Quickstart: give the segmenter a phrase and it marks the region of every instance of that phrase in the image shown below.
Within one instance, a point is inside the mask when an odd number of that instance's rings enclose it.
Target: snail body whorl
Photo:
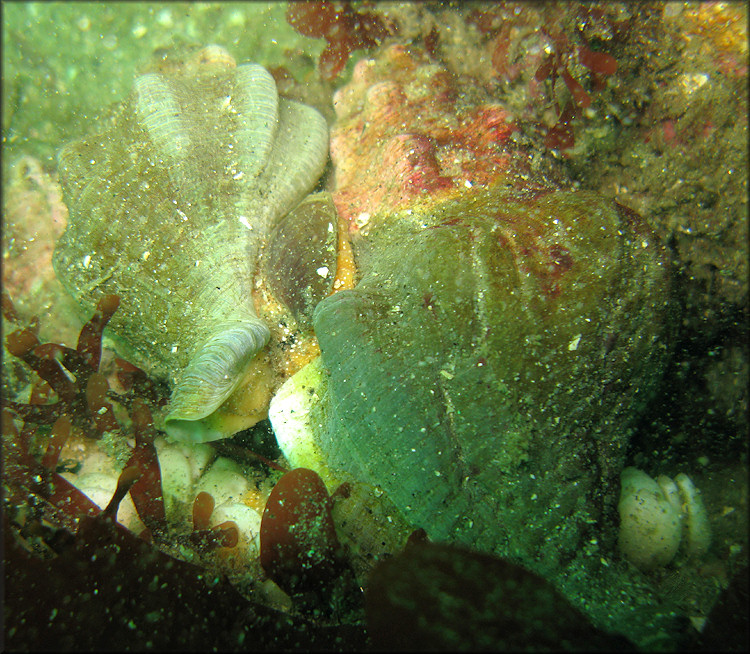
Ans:
[[[90,311],[104,294],[118,294],[122,303],[109,328],[123,354],[155,376],[166,378],[174,387],[165,427],[176,438],[203,441],[232,435],[203,428],[199,422],[214,412],[234,390],[254,356],[268,342],[269,330],[256,315],[252,292],[259,254],[272,228],[305,198],[323,171],[328,155],[327,123],[316,109],[279,97],[273,77],[258,64],[235,65],[230,56],[212,57],[218,49],[208,50],[209,55],[190,68],[141,74],[135,81],[133,91],[107,129],[68,145],[59,153],[59,171],[69,215],[68,227],[55,248],[53,263],[58,277],[85,311]]]

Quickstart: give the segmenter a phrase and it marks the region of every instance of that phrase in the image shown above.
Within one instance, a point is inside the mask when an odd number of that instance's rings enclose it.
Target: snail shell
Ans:
[[[666,251],[633,213],[593,193],[560,191],[533,197],[499,186],[466,190],[440,203],[429,198],[405,211],[371,217],[369,234],[353,238],[361,279],[356,287],[326,297],[315,309],[314,324],[321,351],[318,374],[312,364],[290,379],[273,399],[269,415],[284,453],[299,465],[309,465],[295,454],[300,441],[311,466],[322,460],[333,474],[348,473],[357,480],[382,489],[413,527],[423,527],[432,539],[458,542],[519,560],[547,575],[576,550],[590,525],[602,515],[598,497],[627,442],[628,427],[658,381],[665,364],[669,332],[668,271]],[[320,406],[305,404],[318,396]]]
[[[574,188],[562,170],[524,138],[492,89],[449,72],[418,46],[392,45],[356,65],[350,82],[337,91],[331,138],[335,202],[342,220],[348,223],[359,283],[319,301],[312,319],[322,358],[288,380],[274,397],[268,414],[285,455],[296,464],[326,468],[330,478],[347,478],[381,489],[410,525],[424,528],[431,539],[453,541],[516,559],[539,572],[553,574],[584,545],[592,527],[606,515],[605,497],[616,483],[632,425],[656,387],[668,361],[673,325],[668,253],[642,218],[612,200]]]
[[[313,108],[279,97],[272,75],[258,64],[236,65],[226,52],[214,46],[197,65],[142,74],[135,80],[133,91],[106,130],[63,147],[57,160],[69,217],[68,227],[56,247],[52,265],[66,288],[88,312],[104,294],[115,293],[123,300],[109,328],[121,351],[152,374],[168,379],[174,387],[165,424],[169,434],[181,440],[208,441],[230,435],[210,421],[211,414],[233,393],[256,354],[268,342],[269,330],[256,314],[252,290],[260,253],[268,236],[291,213],[318,216],[323,227],[330,226],[331,200],[316,195],[301,204],[320,176],[327,162],[328,132],[324,118]]]

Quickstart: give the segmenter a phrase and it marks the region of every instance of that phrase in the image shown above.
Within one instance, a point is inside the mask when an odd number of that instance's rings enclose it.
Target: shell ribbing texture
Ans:
[[[556,193],[530,201],[496,192],[467,194],[465,199],[388,218],[388,231],[373,218],[371,236],[355,241],[362,278],[356,289],[336,293],[319,304],[313,318],[325,366],[329,371],[326,422],[319,441],[330,463],[371,484],[382,487],[411,523],[425,528],[431,538],[455,540],[551,567],[567,548],[573,549],[591,516],[575,503],[597,485],[596,440],[613,457],[622,446],[626,425],[660,374],[664,359],[663,330],[666,271],[658,244],[639,234],[612,204],[585,193]]]
[[[141,76],[135,82],[136,112],[168,170],[172,182],[192,208],[204,206],[206,198],[216,195],[217,188],[228,187],[227,197],[234,198],[237,218],[243,216],[258,230],[265,231],[269,223],[283,216],[305,196],[321,173],[327,151],[327,126],[316,110],[278,96],[274,79],[262,66],[246,64],[237,68],[233,76],[219,83],[211,76],[193,87],[188,85],[166,85],[162,76],[155,74]]]
[[[56,247],[53,262],[58,277],[87,312],[103,294],[117,293],[122,303],[110,326],[122,353],[152,373],[167,378],[176,386],[171,405],[187,416],[211,413],[232,391],[247,363],[268,339],[268,329],[255,315],[251,292],[259,251],[272,226],[303,200],[322,172],[327,158],[327,126],[321,115],[312,108],[279,97],[272,76],[260,66],[248,64],[230,70],[184,77],[152,73],[137,77],[132,94],[107,130],[68,145],[59,154],[59,168],[65,199],[70,211],[68,227]],[[203,374],[216,373],[198,384]]]

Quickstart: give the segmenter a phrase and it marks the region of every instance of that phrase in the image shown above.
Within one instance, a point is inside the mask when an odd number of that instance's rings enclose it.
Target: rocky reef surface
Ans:
[[[175,45],[219,43],[240,62],[254,61],[271,70],[281,94],[317,107],[332,128],[332,164],[318,187],[330,189],[340,216],[339,247],[352,248],[356,287],[323,300],[314,319],[327,374],[310,388],[326,396],[321,403],[327,436],[354,433],[359,442],[349,454],[330,444],[324,457],[397,499],[398,509],[441,541],[464,528],[451,518],[475,511],[479,525],[498,515],[497,536],[467,536],[456,539],[518,560],[544,574],[600,627],[625,633],[642,647],[672,648],[715,630],[711,608],[747,559],[747,81],[746,9],[739,5],[654,4],[636,13],[627,5],[366,4],[316,3],[306,13],[280,5],[10,5],[4,35],[13,42],[4,77],[4,287],[12,293],[21,325],[38,315],[43,340],[75,344],[80,324],[52,272],[49,260],[68,213],[60,198],[53,153],[65,142],[86,134],[95,115],[106,121],[152,50]],[[284,465],[264,423],[228,442],[199,452],[158,446],[170,498],[169,528],[184,535],[157,542],[164,550],[230,576],[236,587],[298,617],[316,603],[275,589],[258,563],[258,518],[279,474],[247,458],[248,447]],[[701,492],[713,536],[707,552],[640,573],[617,550],[619,471],[628,464],[654,477],[686,472]],[[56,467],[82,486],[76,466],[106,470],[100,497],[116,491],[118,473],[131,455],[122,436],[93,440],[75,426]],[[398,535],[383,548],[379,531],[357,517],[363,495],[336,496],[333,516],[363,584],[376,557],[403,547]],[[363,452],[394,440],[424,427],[445,440],[407,474],[396,464],[410,453],[390,446],[379,471]],[[13,522],[3,529],[34,551],[33,515],[14,491]],[[34,379],[18,359],[3,358],[3,395],[15,399]],[[435,552],[419,560],[453,557],[455,577],[474,582],[495,564],[457,554]],[[209,530],[234,519],[242,546],[204,552]],[[280,325],[289,315],[267,306],[262,317],[277,320],[273,358],[292,347],[298,336]],[[60,429],[38,429],[34,451],[49,464]],[[114,388],[123,370],[105,350],[100,369]],[[300,624],[282,621],[263,643],[283,642]],[[455,447],[478,422],[486,445]],[[412,484],[437,489],[414,513]],[[215,515],[193,502],[206,490],[216,497]],[[393,599],[407,571],[394,563]],[[261,22],[274,31],[270,42],[252,28]],[[536,581],[523,579],[553,603],[554,595]],[[480,399],[490,393],[501,400],[488,411]],[[159,426],[163,388],[151,408]],[[53,568],[62,593],[66,574],[62,565]],[[613,618],[608,609],[624,599],[624,609]],[[486,582],[490,596],[505,582]],[[373,389],[373,375],[389,380]],[[533,536],[518,536],[522,522]]]

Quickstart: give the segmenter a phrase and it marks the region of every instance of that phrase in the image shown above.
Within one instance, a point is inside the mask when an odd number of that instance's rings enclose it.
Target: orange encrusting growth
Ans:
[[[338,122],[331,132],[331,155],[335,168],[335,190],[333,197],[339,216],[346,221],[350,232],[361,230],[372,215],[412,208],[417,201],[436,202],[472,187],[485,187],[503,180],[514,181],[529,170],[529,155],[513,141],[512,136],[518,129],[511,115],[486,93],[470,104],[463,97],[461,84],[442,67],[431,62],[428,55],[416,47],[393,46],[380,53],[376,59],[359,61],[356,65],[351,81],[336,92],[333,100]]]
[[[348,232],[348,223],[343,218],[339,217],[338,228],[338,247],[336,275],[334,281],[332,294],[341,290],[348,290],[354,288],[356,281],[356,265],[352,248]]]

